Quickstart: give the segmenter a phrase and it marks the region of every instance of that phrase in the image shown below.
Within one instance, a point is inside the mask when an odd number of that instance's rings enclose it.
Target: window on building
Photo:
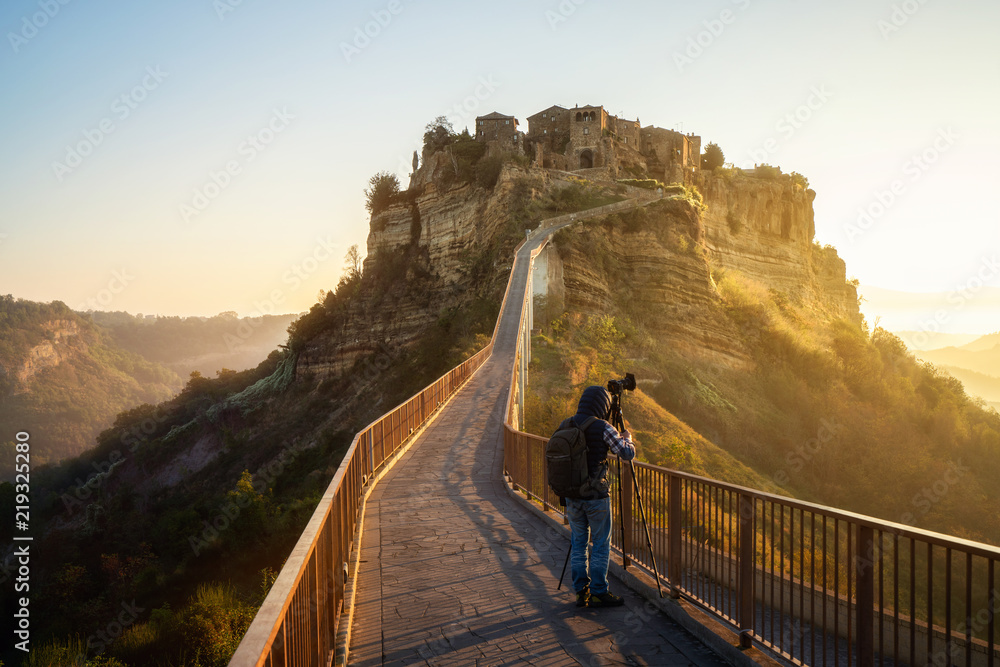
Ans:
[[[509,120],[505,120],[505,124],[508,125],[509,125],[510,120],[509,122]]]
[[[588,135],[589,133],[589,128],[585,128],[584,127],[583,134]]]
[[[543,134],[547,134],[547,129],[545,129],[544,131],[543,129]]]
[[[543,118],[546,118],[547,116],[546,112],[545,114],[544,112],[542,115]]]

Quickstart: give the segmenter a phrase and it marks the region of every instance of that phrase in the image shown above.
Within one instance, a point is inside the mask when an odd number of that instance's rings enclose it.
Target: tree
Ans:
[[[369,181],[369,187],[365,189],[366,203],[367,210],[373,215],[378,213],[387,208],[393,196],[399,193],[400,187],[399,181],[395,175],[385,171],[381,171],[372,176]]]
[[[425,127],[424,140],[424,148],[425,154],[431,154],[445,148],[455,141],[457,137],[452,124],[445,116],[438,116],[434,121],[430,123]]]
[[[362,260],[358,249],[358,245],[354,244],[349,249],[345,257],[344,263],[345,277],[350,280],[356,280],[360,278],[362,273]]]
[[[724,154],[720,147],[714,143],[709,143],[705,148],[705,150],[701,157],[701,169],[713,170],[717,167],[723,166],[725,161]]]

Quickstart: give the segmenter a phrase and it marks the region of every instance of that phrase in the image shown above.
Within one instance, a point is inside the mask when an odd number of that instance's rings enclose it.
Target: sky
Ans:
[[[919,328],[945,303],[943,330],[1000,330],[1000,314],[984,296],[1000,286],[996,192],[1000,96],[1000,4],[992,0],[846,0],[836,3],[801,0],[718,0],[695,2],[620,0],[512,0],[504,3],[380,0],[345,3],[262,0],[174,0],[170,3],[61,0],[6,0],[0,17],[0,293],[37,301],[61,300],[74,308],[168,315],[249,314],[304,311],[339,280],[349,246],[365,249],[368,227],[363,191],[371,174],[393,170],[404,184],[425,125],[444,114],[460,129],[493,110],[524,118],[551,105],[604,104],[612,113],[695,134],[722,147],[727,161],[742,167],[764,162],[806,175],[815,191],[816,242],[834,245],[870,298],[866,313],[896,292],[928,295],[898,327]]]

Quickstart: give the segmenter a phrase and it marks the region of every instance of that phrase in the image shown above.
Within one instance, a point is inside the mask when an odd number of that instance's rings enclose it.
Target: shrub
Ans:
[[[503,165],[505,161],[503,156],[497,155],[480,159],[475,167],[476,181],[479,186],[489,190],[494,188],[502,171]]]
[[[435,120],[428,124],[425,128],[423,145],[423,149],[426,155],[442,150],[453,143],[457,138],[453,126],[446,116],[438,116]]]
[[[743,223],[740,217],[731,208],[727,213],[726,219],[731,233],[735,235],[742,231]]]
[[[761,164],[756,167],[755,174],[758,177],[767,180],[778,180],[782,174],[780,168],[765,164]]]
[[[724,154],[720,147],[714,143],[709,143],[705,148],[705,150],[701,157],[701,169],[713,170],[717,167],[723,166],[725,161]]]
[[[369,179],[369,187],[365,189],[366,208],[373,216],[386,209],[394,197],[399,193],[400,185],[396,175],[382,170]]]
[[[803,175],[797,172],[792,172],[790,175],[793,184],[800,186],[803,189],[808,189],[809,185],[808,179]]]
[[[655,179],[619,179],[616,183],[651,190],[655,190],[659,188],[664,187],[663,183]]]

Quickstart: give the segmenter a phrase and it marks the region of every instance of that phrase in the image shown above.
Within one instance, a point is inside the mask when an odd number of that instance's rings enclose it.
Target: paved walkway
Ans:
[[[527,253],[540,237],[519,253],[510,302],[503,316],[494,355],[377,486],[366,506],[357,602],[349,659],[351,665],[414,664],[445,665],[719,665],[726,664],[687,632],[612,579],[611,589],[625,596],[627,605],[619,609],[579,609],[575,607],[568,574],[561,591],[555,590],[569,542],[508,496],[502,481],[502,423],[521,304],[527,273]]]

